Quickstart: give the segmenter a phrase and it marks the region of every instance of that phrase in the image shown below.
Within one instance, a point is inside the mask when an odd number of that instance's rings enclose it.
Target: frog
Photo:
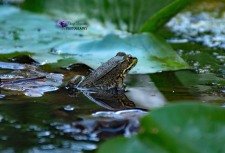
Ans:
[[[72,79],[68,82],[67,88],[74,88],[82,90],[93,89],[101,90],[105,90],[124,91],[125,89],[124,80],[129,71],[137,64],[138,60],[137,58],[125,53],[126,52],[118,52],[117,54],[106,62],[104,63],[91,73],[87,76],[77,75]]]

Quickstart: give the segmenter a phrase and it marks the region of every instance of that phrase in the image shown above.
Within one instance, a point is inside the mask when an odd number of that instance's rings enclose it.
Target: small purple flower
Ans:
[[[56,25],[59,27],[67,27],[67,26],[69,23],[69,21],[65,20],[62,19],[62,20],[57,21]]]

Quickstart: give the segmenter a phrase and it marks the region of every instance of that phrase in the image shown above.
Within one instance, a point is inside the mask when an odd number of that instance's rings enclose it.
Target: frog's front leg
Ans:
[[[78,75],[77,75],[74,77],[69,81],[67,86],[65,87],[69,89],[70,88],[78,88],[83,81],[84,81],[85,77],[86,76]]]
[[[120,92],[124,91],[124,86],[123,82],[124,78],[120,76],[117,80],[116,83],[116,89],[119,93]]]

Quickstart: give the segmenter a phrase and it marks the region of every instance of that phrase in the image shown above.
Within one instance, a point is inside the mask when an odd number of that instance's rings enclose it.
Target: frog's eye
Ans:
[[[118,56],[124,56],[127,55],[123,52],[119,52],[115,55]]]
[[[130,60],[132,57],[130,54],[126,56],[126,60]]]
[[[125,57],[124,55],[124,60],[129,60],[133,57],[130,55],[126,55]]]

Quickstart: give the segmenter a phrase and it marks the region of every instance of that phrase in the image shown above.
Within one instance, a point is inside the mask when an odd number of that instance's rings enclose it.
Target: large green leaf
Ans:
[[[176,104],[157,109],[151,112],[141,120],[141,125],[142,127],[139,134],[130,138],[118,138],[108,141],[104,143],[100,146],[99,153],[105,153],[103,152],[114,153],[120,152],[127,153],[146,153],[144,152],[153,153],[208,153],[221,152],[225,152],[225,147],[222,140],[225,140],[225,117],[224,119],[225,109],[223,108],[208,105],[189,103],[184,103],[182,104]]]
[[[98,22],[92,25],[90,25],[86,31],[64,30],[56,27],[56,23],[46,16],[33,14],[25,11],[22,11],[16,8],[7,6],[0,6],[0,23],[5,25],[0,27],[0,30],[2,34],[0,38],[1,44],[0,53],[8,54],[16,51],[20,52],[24,52],[24,51],[32,53],[32,57],[36,60],[42,63],[53,63],[59,60],[66,60],[67,64],[77,62],[85,63],[94,68],[98,67],[103,62],[109,59],[119,51],[123,51],[137,57],[139,61],[132,73],[148,73],[157,72],[165,70],[174,70],[188,68],[188,65],[176,54],[174,50],[161,39],[152,34],[136,34],[132,35],[127,33],[122,33],[122,31],[114,30],[113,35],[107,27],[102,27]]]
[[[66,12],[66,17],[70,17],[78,19],[79,17],[83,19],[85,18],[92,19],[96,19],[106,24],[110,22],[114,24],[118,29],[127,31],[132,32],[137,32],[149,18],[153,17],[154,19],[149,20],[142,29],[142,31],[149,32],[149,29],[158,29],[162,26],[172,17],[184,7],[193,0],[146,0],[94,0],[90,1],[86,0],[47,0],[49,1],[41,0],[26,0],[22,8],[28,9],[28,10],[32,11],[57,15],[59,17],[65,17],[63,16]],[[91,22],[88,23],[92,24]]]

